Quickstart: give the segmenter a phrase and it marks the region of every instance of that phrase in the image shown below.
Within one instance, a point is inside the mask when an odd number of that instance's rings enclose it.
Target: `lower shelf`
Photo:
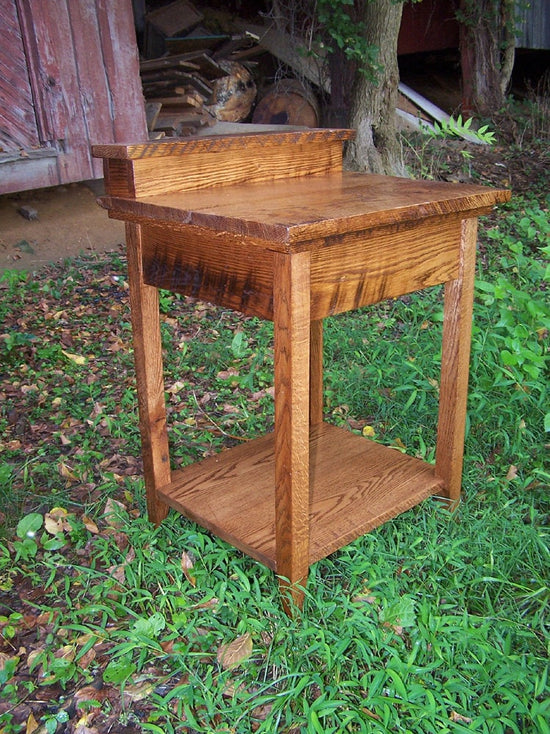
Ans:
[[[311,429],[310,444],[310,564],[314,563],[393,517],[411,508],[429,496],[442,492],[443,486],[432,465],[334,426],[324,423]],[[274,435],[270,434],[222,452],[174,473],[172,482],[159,491],[160,500],[272,569],[277,569],[275,538]]]

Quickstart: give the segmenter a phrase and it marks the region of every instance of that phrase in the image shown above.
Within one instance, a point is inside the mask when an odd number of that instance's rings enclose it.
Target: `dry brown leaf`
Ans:
[[[368,588],[365,591],[353,597],[352,601],[356,603],[377,604],[377,597],[372,594]]]
[[[472,722],[472,719],[468,717],[462,715],[454,711],[452,711],[449,717],[449,719],[453,722],[461,723],[465,723],[468,724]]]
[[[33,734],[39,727],[39,725],[32,713],[30,713],[27,720],[26,725],[25,734]]]
[[[139,701],[148,697],[159,684],[159,678],[153,678],[155,679],[140,682],[139,684],[125,686],[124,692],[125,699],[127,697],[132,701]]]
[[[70,662],[74,661],[76,655],[76,651],[74,645],[65,645],[57,650],[53,656],[57,659],[61,659],[66,660]]]
[[[184,550],[181,557],[181,567],[184,574],[187,579],[194,588],[196,584],[196,580],[191,572],[193,568],[193,562],[189,554]]]
[[[80,657],[78,662],[80,669],[87,670],[94,661],[96,657],[96,653],[94,649],[95,648],[91,648]]]
[[[222,645],[218,648],[217,655],[217,660],[224,670],[236,667],[246,660],[252,654],[253,646],[252,638],[249,632],[240,636],[230,643]]]
[[[52,535],[57,535],[57,534],[70,531],[71,527],[67,519],[69,513],[64,508],[56,507],[44,515],[44,527],[47,532]]]
[[[108,568],[108,572],[111,577],[116,580],[119,584],[123,585],[125,582],[125,564],[122,564],[118,566],[112,566]]]
[[[85,527],[89,532],[93,534],[97,534],[99,533],[99,529],[96,523],[87,516],[83,515],[82,517],[82,521]]]
[[[87,708],[88,702],[93,701],[102,702],[108,695],[106,689],[97,689],[93,686],[89,685],[82,688],[76,691],[73,698],[73,703],[76,709],[83,708]]]
[[[79,480],[75,473],[74,473],[72,469],[63,462],[59,462],[58,468],[60,475],[69,482],[78,482]]]
[[[71,361],[81,366],[87,364],[87,358],[81,355],[70,353],[64,350],[61,350],[64,356]]]
[[[512,464],[509,468],[509,469],[506,476],[506,480],[510,481],[516,478],[517,478],[518,471],[518,467]]]
[[[126,508],[124,504],[111,498],[108,498],[103,514],[110,527],[119,528],[124,524],[119,520],[117,516],[121,511],[125,512]]]

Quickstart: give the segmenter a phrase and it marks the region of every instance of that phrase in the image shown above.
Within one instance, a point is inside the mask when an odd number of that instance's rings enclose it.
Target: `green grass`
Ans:
[[[3,520],[0,554],[1,631],[0,676],[0,733],[25,732],[31,715],[49,734],[80,723],[94,731],[138,732],[419,732],[550,733],[549,630],[548,333],[550,328],[548,243],[548,210],[532,199],[518,197],[481,227],[464,477],[464,500],[453,518],[436,501],[427,501],[312,567],[303,614],[290,619],[282,611],[273,573],[174,513],[157,529],[148,524],[145,513],[124,259],[114,255],[68,262],[39,277],[7,272],[1,281],[0,504]],[[434,454],[442,307],[438,288],[326,320],[326,418],[431,462]],[[201,303],[162,294],[167,396],[175,464],[183,465],[271,427],[271,325]],[[221,647],[232,643],[230,666]]]

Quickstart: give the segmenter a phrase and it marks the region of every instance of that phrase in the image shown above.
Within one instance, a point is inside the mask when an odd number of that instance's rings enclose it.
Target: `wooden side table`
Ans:
[[[161,523],[170,506],[274,570],[281,578],[286,592],[300,605],[310,565],[434,493],[457,503],[460,494],[472,311],[477,217],[509,198],[509,192],[470,185],[460,185],[342,172],[342,142],[354,136],[351,130],[308,130],[217,136],[139,144],[94,146],[93,155],[104,158],[106,190],[102,203],[113,218],[126,220],[130,293],[145,480],[149,517]],[[445,284],[439,416],[435,466],[323,422],[322,318],[441,283]],[[158,299],[159,287],[274,321],[275,431],[178,471],[171,471],[165,407]]]

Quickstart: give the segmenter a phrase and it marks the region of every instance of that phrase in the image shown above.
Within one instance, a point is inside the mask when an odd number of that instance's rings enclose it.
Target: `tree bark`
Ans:
[[[352,169],[389,174],[405,174],[397,136],[395,113],[397,102],[399,75],[397,59],[397,41],[401,20],[403,3],[393,0],[362,0],[361,17],[365,25],[365,32],[368,44],[379,48],[378,59],[379,69],[373,78],[357,70],[355,76],[349,125],[357,130],[356,138],[348,147],[346,162]]]
[[[514,23],[514,0],[461,0],[459,18],[461,22],[460,33],[460,43],[463,84],[462,105],[465,114],[474,112],[486,116],[496,113],[504,103],[513,68],[515,52]]]

